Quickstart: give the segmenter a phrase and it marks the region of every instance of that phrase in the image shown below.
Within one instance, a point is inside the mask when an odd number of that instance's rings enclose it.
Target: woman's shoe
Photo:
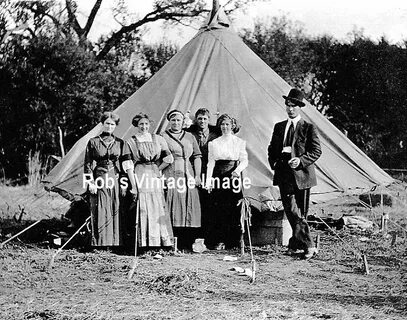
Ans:
[[[225,250],[225,244],[221,242],[219,243],[215,246],[215,250],[219,251],[221,250]]]

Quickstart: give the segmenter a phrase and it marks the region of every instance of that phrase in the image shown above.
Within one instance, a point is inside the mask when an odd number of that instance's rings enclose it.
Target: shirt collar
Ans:
[[[228,139],[234,136],[234,135],[232,132],[227,134],[222,134],[221,137],[225,139]]]
[[[208,128],[204,130],[199,130],[198,133],[198,135],[203,137],[206,138],[209,134],[209,128]]]
[[[295,128],[297,124],[300,120],[301,118],[301,115],[298,115],[298,116],[292,119],[290,117],[288,120],[288,124],[289,126],[292,122]]]

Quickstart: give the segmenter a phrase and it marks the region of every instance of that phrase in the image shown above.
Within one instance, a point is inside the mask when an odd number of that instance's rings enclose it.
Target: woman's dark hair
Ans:
[[[240,125],[237,124],[237,120],[229,115],[227,114],[222,114],[217,120],[216,127],[219,129],[217,130],[221,130],[220,127],[223,121],[228,120],[231,122],[232,127],[231,129],[234,134],[238,133],[240,130]]]
[[[120,121],[120,117],[116,114],[115,113],[106,111],[105,113],[104,111],[101,117],[100,122],[103,124],[106,120],[110,118],[111,119],[114,121],[116,125],[118,125]]]
[[[137,127],[140,120],[143,119],[147,119],[151,124],[151,121],[148,115],[144,113],[140,112],[140,113],[133,117],[132,121],[132,125],[135,127]]]

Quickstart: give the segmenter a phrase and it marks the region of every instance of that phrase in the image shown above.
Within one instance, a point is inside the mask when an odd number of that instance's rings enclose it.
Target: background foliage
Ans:
[[[391,44],[384,38],[374,41],[357,32],[353,32],[346,44],[327,36],[308,37],[301,28],[283,17],[257,22],[253,30],[245,30],[242,34],[244,40],[261,58],[291,85],[301,87],[306,93],[310,102],[372,159],[385,168],[407,168],[407,160],[406,144],[407,138],[407,115],[405,111],[407,104],[407,88],[404,84],[407,80],[407,58],[406,43],[398,44]]]

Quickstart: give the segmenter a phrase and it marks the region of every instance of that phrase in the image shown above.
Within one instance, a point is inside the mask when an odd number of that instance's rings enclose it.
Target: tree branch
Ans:
[[[156,9],[155,11],[148,13],[145,17],[134,23],[127,26],[124,26],[119,30],[111,35],[111,36],[106,42],[104,46],[97,56],[98,60],[103,59],[108,53],[120,40],[125,33],[131,32],[135,31],[143,25],[147,23],[156,21],[161,20],[175,20],[181,18],[189,17],[193,17],[197,16],[202,13],[202,10],[194,10],[186,12],[160,12]]]
[[[83,37],[87,37],[94,22],[96,16],[101,6],[102,0],[97,0],[94,5],[89,16],[86,24],[84,28],[82,29],[83,33]]]
[[[84,33],[84,29],[82,29],[75,15],[75,13],[72,6],[72,0],[67,0],[65,1],[68,14],[68,20],[70,24],[74,30],[77,34],[79,38],[82,38]]]
[[[211,11],[205,8],[205,1],[201,0],[154,0],[153,6],[153,10],[147,14],[141,19],[128,25],[121,25],[120,29],[112,34],[105,42],[100,44],[101,50],[97,56],[99,60],[103,59],[113,47],[115,47],[126,33],[133,32],[137,32],[140,27],[148,23],[160,20],[185,24],[190,20],[187,19],[199,16],[205,12]],[[94,4],[83,29],[77,20],[77,7],[74,0],[65,0],[65,8],[67,12],[67,23],[65,23],[51,12],[47,12],[46,8],[36,9],[43,16],[50,18],[56,26],[62,33],[66,34],[73,30],[78,37],[81,43],[86,41],[92,27],[95,22],[96,17],[100,11],[101,5],[103,0],[94,0]],[[234,7],[228,11],[235,10],[251,0],[228,0],[226,4],[230,5],[233,3]],[[68,26],[70,30],[67,30],[64,26]],[[215,4],[219,0],[214,0]],[[35,8],[31,8],[33,13]]]
[[[32,3],[26,2],[28,3],[23,3],[21,7],[29,11],[34,14],[33,20],[36,21],[38,17],[41,21],[44,18],[49,18],[54,25],[59,30],[65,35],[67,35],[67,33],[65,29],[64,31],[63,25],[60,21],[56,16],[50,14],[49,11],[52,8],[45,4],[37,3]],[[34,38],[35,36],[36,35],[31,32],[35,32],[33,30],[29,30],[32,34]],[[62,11],[58,13],[60,14],[64,11],[62,9]]]

